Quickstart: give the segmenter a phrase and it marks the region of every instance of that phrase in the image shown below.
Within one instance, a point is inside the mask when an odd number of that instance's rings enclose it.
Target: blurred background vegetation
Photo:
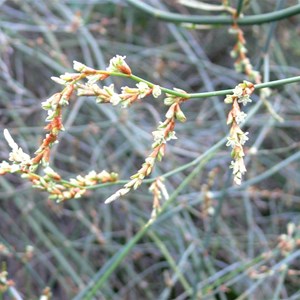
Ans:
[[[299,152],[300,101],[298,84],[273,89],[269,100],[273,108],[285,121],[278,123],[255,94],[252,104],[245,108],[252,115],[246,126],[250,138],[246,145],[247,176],[241,188],[233,187],[230,164],[230,150],[224,145],[196,165],[177,172],[165,180],[167,190],[177,198],[125,256],[124,260],[116,265],[101,287],[88,296],[86,292],[93,288],[93,283],[107,273],[109,265],[150,218],[153,199],[147,184],[110,205],[103,204],[104,200],[116,190],[117,185],[91,191],[85,197],[62,204],[48,200],[47,195],[34,189],[18,176],[8,175],[0,178],[0,260],[2,270],[7,270],[8,276],[15,284],[3,295],[4,299],[39,299],[46,287],[50,288],[53,299],[300,299],[299,227],[300,195],[300,159],[293,159]],[[193,30],[157,20],[129,6],[123,0],[24,0],[1,1],[0,6],[0,129],[8,128],[14,138],[25,151],[32,154],[38,147],[43,136],[45,114],[40,103],[61,88],[49,78],[71,70],[73,59],[95,68],[105,69],[113,55],[126,55],[126,61],[136,75],[167,88],[178,87],[191,93],[232,88],[247,77],[235,71],[230,52],[236,41],[234,36],[228,34],[228,26]],[[82,97],[74,100],[64,113],[65,132],[60,136],[60,143],[53,148],[51,165],[67,179],[94,169],[119,172],[121,179],[126,179],[138,169],[151,148],[152,132],[167,110],[160,100],[148,98],[126,110],[106,105],[97,105],[93,99]],[[153,176],[160,176],[199,157],[227,135],[226,114],[229,108],[220,97],[187,101],[181,106],[188,119],[186,123],[176,125],[177,140],[169,143],[164,161],[156,166]],[[260,69],[270,81],[299,75],[299,15],[278,22],[275,30],[270,32],[271,24],[243,27],[252,64]],[[294,6],[298,1],[265,1],[251,0],[245,13],[249,15],[272,11],[281,2],[282,7]],[[190,9],[173,0],[153,0],[147,2],[155,7],[179,13],[204,14],[201,10]],[[108,78],[105,84],[115,83],[117,88],[135,83],[119,78]],[[10,150],[2,136],[0,143],[0,158],[6,160]],[[267,53],[262,53],[269,37],[272,41]],[[182,182],[196,169],[194,177],[182,186]],[[229,1],[235,8],[239,1]],[[222,1],[205,1],[220,5]]]

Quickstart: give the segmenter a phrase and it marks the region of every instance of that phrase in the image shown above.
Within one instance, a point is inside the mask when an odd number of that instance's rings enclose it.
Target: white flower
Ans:
[[[164,143],[165,143],[164,132],[161,130],[155,130],[157,131],[153,131],[152,134],[155,142]]]
[[[238,86],[235,87],[233,91],[233,94],[238,97],[242,97],[243,93],[243,88],[242,87],[238,85]]]
[[[230,55],[232,58],[236,58],[238,54],[236,50],[232,50],[231,52],[230,50]]]
[[[237,163],[237,161],[231,161],[231,163],[229,167],[231,169],[233,169],[232,173],[235,174],[239,171],[239,167]]]
[[[8,130],[6,129],[4,129],[4,136],[8,144],[11,148],[12,150],[9,155],[9,160],[18,164],[23,165],[30,165],[31,163],[31,159],[29,155],[23,152],[22,148],[17,145],[11,136]]]
[[[48,110],[51,109],[53,104],[52,105],[51,98],[50,98],[45,101],[41,103],[42,107],[44,110]]]
[[[168,133],[168,137],[167,135],[166,141],[172,140],[173,139],[177,139],[175,132],[176,131],[171,131]]]
[[[87,69],[87,66],[79,62],[74,60],[73,63],[73,69],[79,72],[83,71],[86,67]]]
[[[233,165],[229,167],[233,168],[233,172],[234,178],[233,177],[234,182],[238,185],[241,185],[242,180],[242,176],[241,172],[236,168],[238,167],[237,164],[233,164]]]
[[[109,86],[104,86],[103,88],[107,94],[111,96],[115,93],[114,90],[114,84],[110,84]]]
[[[234,161],[231,161],[231,163],[230,168],[233,169],[233,172],[232,172],[234,176],[234,182],[239,185],[241,184],[242,177],[246,172],[246,167],[245,167],[243,158],[240,158]]]
[[[234,95],[226,95],[226,99],[225,97],[224,101],[226,104],[230,104],[234,101],[233,100]]]
[[[240,172],[236,173],[238,174],[235,174],[233,181],[234,179],[234,181],[237,185],[241,185],[242,180],[242,176]]]
[[[137,84],[136,85],[139,91],[139,99],[144,98],[149,93],[150,89],[150,88],[147,84],[143,82],[140,82]]]
[[[57,180],[61,180],[59,179],[61,178],[59,174],[54,171],[51,167],[47,166],[47,167],[43,169],[44,173],[49,177]]]
[[[229,146],[233,148],[237,143],[236,137],[229,136],[228,138],[227,136],[227,141],[226,146]]]
[[[158,98],[160,96],[162,91],[161,90],[160,86],[158,85],[154,85],[152,89],[152,94],[154,98]]]
[[[248,104],[246,103],[250,103],[253,101],[251,100],[249,95],[245,95],[240,97],[239,96],[238,102],[243,104],[244,106]]]
[[[10,164],[6,161],[2,161],[0,164],[0,169],[4,170],[5,169],[10,169]]]
[[[97,81],[101,80],[101,78],[102,74],[95,74],[97,75],[93,75],[87,76],[88,82],[87,84],[90,85],[94,85]]]
[[[65,81],[70,81],[74,80],[80,76],[80,74],[76,73],[67,73],[69,72],[66,73],[62,75],[61,74],[59,78]]]
[[[120,72],[119,67],[124,65],[128,66],[127,65],[125,61],[126,56],[123,56],[117,55],[111,59],[109,65],[109,66],[106,70],[110,72]]]
[[[16,172],[20,170],[20,166],[16,164],[14,164],[10,165],[7,161],[2,161],[0,164],[0,175],[2,175],[8,173],[12,173]]]
[[[114,84],[112,84],[108,86],[104,86],[103,88],[106,93],[110,96],[110,100],[109,101],[114,105],[120,104],[121,100],[120,96],[116,93],[114,91]]]
[[[243,145],[245,144],[247,140],[249,140],[248,136],[246,136],[250,133],[248,132],[244,132],[246,133],[242,132],[244,133],[238,134],[239,140],[239,142],[242,146]]]
[[[235,118],[235,119],[237,123],[238,124],[239,124],[245,121],[245,120],[247,116],[247,114],[241,111],[239,112],[238,112]]]
[[[154,165],[155,159],[154,157],[147,157],[145,160],[146,163],[152,166]]]
[[[54,119],[56,112],[53,110],[48,110],[47,113],[48,117],[47,115],[46,121],[52,121]]]
[[[110,101],[113,105],[118,105],[121,101],[122,100],[120,96],[118,95],[120,94],[115,93],[111,96]]]
[[[52,76],[51,79],[55,82],[62,85],[66,85],[67,82],[65,82],[67,81],[61,78]]]

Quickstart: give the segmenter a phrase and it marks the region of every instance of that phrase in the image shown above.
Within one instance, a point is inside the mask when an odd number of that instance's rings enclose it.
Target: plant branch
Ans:
[[[182,93],[177,91],[162,87],[160,87],[163,92],[176,96],[183,98],[189,99],[200,98],[207,98],[217,96],[223,96],[229,94],[233,92],[233,89],[229,89],[209,92],[193,93]],[[300,80],[300,76],[294,76],[296,77],[291,77],[283,79],[272,81],[262,83],[254,85],[256,91],[257,90],[264,88],[272,88],[277,87],[283,85],[299,82]],[[116,72],[111,72],[110,75],[113,76],[127,77],[137,82],[143,82],[147,83],[152,88],[155,84],[141,78],[135,75],[128,75]]]
[[[284,9],[278,11],[250,16],[246,16],[235,21],[231,16],[213,16],[191,15],[186,15],[164,11],[155,8],[147,4],[140,1],[132,0],[126,0],[130,5],[160,20],[176,23],[189,23],[194,24],[217,25],[231,25],[235,23],[239,25],[256,25],[281,20],[300,13],[300,4]]]
[[[207,155],[202,157],[202,161],[199,161],[192,172],[187,176],[164,204],[161,209],[157,214],[155,219],[150,219],[129,241],[122,249],[118,252],[102,267],[91,281],[91,283],[79,294],[73,300],[79,300],[83,299],[88,300],[93,299],[96,294],[103,286],[107,281],[112,274],[118,267],[127,256],[128,254],[138,242],[148,231],[152,227],[155,222],[162,214],[166,212],[167,208],[176,200],[179,194],[189,183],[203,168],[207,162],[214,156],[214,152],[210,152]]]

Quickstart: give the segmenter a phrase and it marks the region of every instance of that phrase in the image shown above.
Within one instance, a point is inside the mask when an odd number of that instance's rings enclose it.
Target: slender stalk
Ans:
[[[157,234],[151,231],[150,230],[149,234],[151,238],[155,243],[160,250],[161,252],[164,256],[166,260],[169,264],[178,278],[180,282],[184,288],[187,294],[191,295],[192,289],[192,288],[186,279],[177,265],[176,262],[167,248],[163,241],[159,238]]]
[[[176,23],[189,23],[194,24],[217,25],[231,25],[236,22],[239,25],[256,25],[281,20],[300,13],[300,4],[292,6],[288,8],[273,12],[262,14],[250,16],[246,16],[235,21],[231,16],[213,16],[191,15],[186,15],[164,11],[155,8],[141,1],[131,0],[126,0],[130,5],[160,20]]]
[[[238,18],[242,11],[244,4],[244,0],[239,0],[236,13],[235,17]]]
[[[107,262],[100,271],[96,274],[96,278],[92,279],[91,285],[90,285],[72,300],[78,300],[82,299],[87,300],[94,299],[95,294],[99,291],[108,279],[128,254],[141,238],[145,235],[155,222],[167,209],[176,199],[178,195],[189,183],[196,175],[200,172],[207,162],[214,155],[214,151],[210,151],[188,176],[187,176],[164,204],[161,209],[157,214],[156,219],[150,219],[122,249],[112,257],[112,259]]]
[[[184,93],[173,90],[167,88],[161,87],[161,90],[166,93],[180,97],[188,99],[203,98],[207,98],[217,96],[223,96],[229,94],[233,92],[233,89],[229,89],[209,92],[193,93]],[[294,76],[296,77],[291,77],[283,79],[272,81],[262,83],[254,85],[256,91],[257,90],[264,88],[271,88],[283,85],[299,82],[300,80],[300,76]],[[142,78],[135,75],[129,75],[121,73],[113,72],[109,72],[110,76],[126,77],[131,79],[137,82],[143,82],[147,83],[152,88],[155,84]],[[102,71],[98,71],[102,73],[106,73],[108,72]]]

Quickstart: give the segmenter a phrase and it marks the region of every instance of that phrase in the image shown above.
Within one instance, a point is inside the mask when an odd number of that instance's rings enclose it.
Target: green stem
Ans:
[[[236,17],[237,19],[242,11],[244,4],[244,0],[239,0],[237,8],[236,14],[235,18]]]
[[[237,276],[238,273],[244,272],[250,268],[263,261],[267,260],[265,255],[263,254],[262,254],[245,263],[238,267],[232,272],[229,272],[231,273],[225,275],[217,281],[214,282],[203,287],[202,288],[203,294],[205,295],[210,291],[214,290],[215,289],[219,286],[219,287],[227,282],[231,279]],[[270,254],[270,258],[272,258],[278,254],[278,250],[277,249],[273,250],[272,250]]]
[[[202,98],[207,98],[217,96],[223,96],[229,94],[233,92],[233,89],[229,89],[209,92],[193,93],[184,93],[169,89],[168,88],[160,87],[163,92],[183,98],[187,99]],[[293,83],[298,82],[300,81],[300,76],[294,76],[296,77],[291,77],[283,79],[272,81],[267,82],[254,85],[255,89],[258,90],[264,88],[271,88],[279,86]],[[153,87],[155,84],[135,75],[129,75],[121,73],[113,72],[110,73],[111,76],[126,77],[131,79],[137,82],[142,82],[147,83],[149,87]]]
[[[294,76],[296,77],[291,77],[283,79],[272,81],[267,82],[254,85],[256,91],[257,90],[264,88],[273,88],[279,86],[293,83],[298,82],[300,81],[300,76]],[[233,92],[233,89],[228,89],[226,90],[222,90],[210,92],[198,93],[188,94],[190,99],[191,98],[206,98],[216,96],[223,96],[229,94]]]
[[[151,230],[148,234],[155,243],[162,253],[172,269],[177,276],[182,285],[187,293],[191,296],[192,288],[182,273],[182,270],[180,270],[176,263],[176,262],[172,256],[164,242],[159,238],[157,234],[152,231]]]
[[[122,249],[111,258],[100,270],[96,275],[96,278],[92,279],[92,284],[90,285],[72,300],[81,300],[79,299],[89,300],[93,299],[96,294],[105,283],[115,270],[126,257],[128,254],[137,243],[147,232],[152,226],[155,222],[167,209],[177,198],[179,194],[189,183],[202,169],[209,160],[211,159],[215,152],[210,150],[204,158],[194,169],[183,181],[164,204],[161,209],[157,214],[156,219],[150,219]]]
[[[155,8],[147,4],[140,1],[132,0],[126,0],[130,5],[158,19],[165,21],[176,23],[206,24],[207,25],[232,25],[235,21],[232,17],[228,16],[212,16],[190,15],[186,15],[164,11]],[[251,16],[246,16],[240,19],[236,20],[237,25],[256,25],[281,20],[300,13],[300,4],[288,8],[273,12]]]

